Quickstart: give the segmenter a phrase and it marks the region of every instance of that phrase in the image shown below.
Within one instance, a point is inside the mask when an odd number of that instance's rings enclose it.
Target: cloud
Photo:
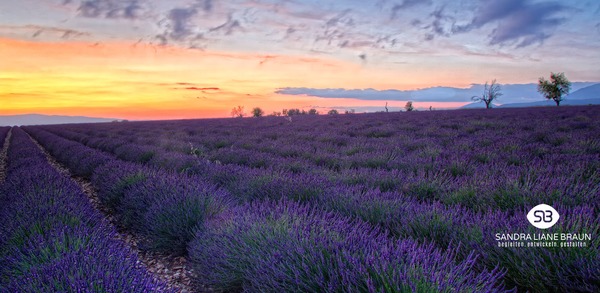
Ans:
[[[455,27],[456,19],[455,17],[447,13],[446,12],[446,6],[440,6],[435,8],[429,15],[429,20],[425,19],[415,19],[410,22],[411,26],[427,31],[428,31],[423,38],[427,41],[432,41],[436,36],[440,36],[449,37],[453,32],[453,28]]]
[[[438,35],[442,35],[447,36],[449,31],[446,24],[449,22],[455,23],[455,19],[452,17],[444,13],[445,7],[443,6],[431,13],[431,15],[434,19],[431,25],[432,32]]]
[[[194,27],[191,23],[192,19],[198,12],[193,6],[189,8],[175,8],[170,10],[167,16],[167,19],[169,22],[166,34],[171,39],[178,41],[182,40],[194,34]]]
[[[169,83],[162,83],[158,85],[171,87],[172,89],[181,90],[199,91],[206,92],[214,92],[219,91],[222,89],[218,87],[208,87],[204,86],[204,87],[197,84],[186,82],[178,82],[173,84]]]
[[[164,19],[158,22],[158,26],[163,28],[163,32],[155,37],[164,45],[170,42],[187,45],[190,48],[202,49],[211,41],[210,37],[221,36],[228,36],[239,30],[243,30],[242,24],[239,20],[235,19],[232,11],[228,15],[222,9],[215,9],[215,2],[211,0],[198,0],[185,7],[176,7],[169,10]],[[225,16],[227,15],[227,19],[219,25],[214,24]]]
[[[354,19],[351,14],[352,10],[350,9],[346,9],[337,13],[333,16],[325,20],[325,22],[323,25],[323,29],[315,38],[315,43],[322,42],[326,43],[329,46],[333,45],[341,48],[345,47],[350,43],[347,39],[347,34],[356,24]]]
[[[441,87],[434,87],[415,90],[402,90],[390,89],[386,90],[366,89],[345,89],[341,88],[331,89],[299,88],[294,88],[290,87],[277,89],[275,93],[289,95],[310,96],[324,98],[348,98],[361,100],[404,101],[427,102],[471,102],[471,97],[482,94],[483,88],[483,84],[474,84],[467,88]],[[500,85],[503,95],[498,102],[500,103],[519,102],[536,101],[542,99],[541,95],[537,91],[537,84],[512,84]],[[577,87],[589,85],[588,83],[573,83]]]
[[[323,89],[301,88],[281,88],[276,91],[278,94],[311,96],[325,98],[351,98],[363,100],[405,100],[410,99],[410,91],[390,90],[360,89],[344,89],[340,88],[334,89]]]
[[[230,14],[226,22],[218,26],[209,29],[209,32],[221,32],[226,35],[230,35],[237,30],[243,30],[243,29],[239,21],[233,18],[234,17]]]
[[[136,19],[142,17],[156,25],[144,38],[155,36],[159,43],[186,46],[190,48],[205,48],[213,44],[222,43],[233,46],[245,43],[255,48],[258,44],[271,42],[270,48],[290,50],[320,51],[347,56],[356,56],[364,51],[376,63],[394,53],[410,50],[430,50],[430,44],[420,40],[433,40],[439,37],[450,37],[455,34],[470,33],[468,38],[477,38],[492,46],[507,46],[524,47],[540,43],[554,34],[552,30],[564,21],[561,14],[569,9],[554,0],[544,0],[549,2],[542,2],[538,0],[473,0],[449,2],[426,0],[338,1],[324,5],[316,1],[262,0],[224,1],[204,0],[166,1],[144,0],[63,0],[66,6],[79,7],[79,15],[87,17]],[[240,33],[246,34],[247,38],[235,38]],[[595,32],[595,21],[591,26]]]
[[[20,30],[30,33],[33,38],[42,37],[40,36],[48,35],[57,36],[63,39],[77,38],[82,37],[88,37],[92,35],[87,32],[78,31],[78,30],[69,29],[54,27],[34,25],[15,26],[5,25],[0,25],[0,31],[7,30],[9,31]]]
[[[187,7],[176,7],[169,9],[165,12],[164,17],[157,25],[164,28],[163,32],[154,37],[159,40],[160,44],[165,45],[172,41],[186,41],[190,47],[197,47],[197,42],[203,38],[203,34],[194,32],[199,29],[194,25],[193,20],[200,12],[210,13],[213,11],[215,4],[213,0],[195,0]],[[156,4],[149,0],[80,0],[77,9],[78,15],[82,17],[93,18],[120,19],[141,19],[154,21],[157,10]],[[77,1],[71,0],[64,0],[62,5],[71,5]]]
[[[114,18],[135,19],[141,17],[147,8],[147,0],[86,0],[79,3],[78,14],[81,16],[91,18]],[[73,1],[65,0],[62,5],[69,5]]]
[[[201,91],[205,92],[206,91],[218,91],[221,89],[217,87],[186,87],[185,90],[190,90]]]
[[[394,4],[391,9],[391,14],[390,18],[391,20],[395,20],[397,18],[398,14],[399,11],[414,7],[420,5],[427,5],[431,4],[431,0],[404,0],[402,1]]]
[[[559,14],[568,10],[567,7],[557,2],[538,2],[515,0],[488,0],[481,3],[476,11],[474,18],[468,24],[454,27],[453,32],[458,33],[469,32],[473,30],[481,28],[489,24],[496,23],[496,27],[488,36],[490,45],[514,45],[518,48],[540,43],[551,36],[552,29],[563,23],[566,19],[556,16]]]
[[[383,25],[386,20],[374,16],[372,13],[379,13],[379,10],[375,12],[370,10],[381,5],[383,10],[384,3],[372,5],[372,3],[364,2],[361,7],[351,6],[340,6],[323,14],[320,19],[311,22],[303,21],[301,27],[293,26],[287,30],[284,40],[297,41],[306,40],[313,52],[319,52],[335,54],[342,49],[350,54],[357,54],[360,60],[364,61],[366,56],[365,51],[370,52],[374,50],[378,52],[400,45],[402,39],[398,37],[397,29],[387,28],[379,31],[375,30],[373,26]],[[289,38],[292,35],[297,37],[293,39]],[[294,13],[289,15],[293,17]]]
[[[201,1],[197,1],[198,5],[206,12],[211,12],[213,9],[213,1],[211,0],[199,0]]]

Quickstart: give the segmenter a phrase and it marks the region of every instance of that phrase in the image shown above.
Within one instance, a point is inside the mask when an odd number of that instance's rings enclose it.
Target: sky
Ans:
[[[234,106],[243,105],[248,113],[254,107],[261,107],[268,113],[286,108],[315,108],[322,112],[332,109],[368,109],[401,108],[410,99],[417,108],[452,108],[467,104],[474,93],[479,93],[484,83],[496,79],[506,91],[499,103],[544,99],[534,89],[539,77],[548,77],[551,72],[563,72],[574,84],[574,90],[600,81],[600,1],[485,0],[481,1],[393,0],[358,1],[237,0],[227,1],[205,0],[0,0],[0,115],[32,113],[110,117],[125,119],[157,119],[227,117]]]

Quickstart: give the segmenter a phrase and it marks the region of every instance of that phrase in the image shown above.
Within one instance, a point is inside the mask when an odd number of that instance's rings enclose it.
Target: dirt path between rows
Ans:
[[[93,187],[90,181],[81,177],[72,175],[67,168],[55,160],[53,156],[36,140],[33,137],[29,136],[32,141],[37,145],[47,158],[50,165],[52,166],[62,174],[71,178],[80,186],[94,208],[99,211],[118,232],[116,237],[127,244],[137,256],[142,266],[146,269],[157,279],[167,283],[168,289],[174,289],[178,292],[185,293],[193,292],[192,281],[193,272],[184,257],[177,257],[156,253],[141,250],[137,244],[142,242],[138,236],[134,235],[123,228],[107,209],[102,206],[99,201],[97,192]]]
[[[7,134],[5,138],[3,146],[1,151],[0,152],[0,183],[4,182],[4,181],[6,177],[7,159],[7,155],[10,139],[12,135],[12,127]]]

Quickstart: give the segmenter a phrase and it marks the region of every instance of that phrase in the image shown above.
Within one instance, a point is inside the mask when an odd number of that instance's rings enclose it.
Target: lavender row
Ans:
[[[512,212],[494,211],[474,213],[467,209],[457,206],[449,206],[439,203],[428,204],[391,192],[383,193],[377,190],[365,191],[358,188],[341,188],[323,197],[315,204],[343,215],[351,216],[384,228],[397,237],[414,239],[422,243],[430,243],[441,249],[453,249],[459,259],[464,259],[473,253],[479,256],[476,267],[492,269],[496,266],[506,270],[505,282],[510,287],[514,286],[525,291],[597,292],[600,288],[600,238],[595,236],[600,233],[600,217],[597,209],[590,205],[574,206],[559,204],[555,205],[562,219],[553,227],[543,233],[587,233],[593,237],[586,247],[578,248],[548,248],[498,247],[497,234],[540,234],[539,230],[530,225],[527,219],[527,209]]]
[[[84,146],[79,143],[67,140],[37,129],[26,128],[59,162],[66,165],[75,174],[91,179],[93,186],[97,189],[100,202],[111,211],[125,228],[143,237],[142,248],[169,253],[175,255],[185,255],[187,245],[196,230],[201,228],[205,220],[217,214],[230,204],[229,195],[224,191],[202,180],[151,168],[139,164],[125,163],[108,154]]]
[[[5,139],[7,135],[10,130],[10,127],[0,127],[0,149],[2,148],[5,141]]]
[[[470,255],[463,261],[454,261],[453,251],[442,252],[430,246],[420,245],[411,240],[392,241],[372,226],[304,205],[284,200],[276,202],[256,202],[235,208],[209,224],[206,230],[200,231],[190,246],[190,256],[203,283],[218,290],[231,291],[244,290],[258,292],[403,292],[425,291],[446,292],[498,292],[504,290],[500,284],[503,272],[497,269],[478,273],[472,269],[476,259],[475,255]]]
[[[189,152],[191,143],[197,153],[213,160],[217,159],[224,163],[243,163],[251,166],[270,165],[270,158],[277,157],[307,160],[315,164],[333,168],[363,167],[396,168],[402,163],[402,157],[411,156],[416,152],[429,152],[434,156],[450,154],[466,149],[476,150],[468,159],[479,162],[522,164],[538,156],[554,153],[580,153],[588,148],[598,150],[598,144],[593,141],[592,129],[597,126],[597,115],[584,108],[556,109],[538,109],[517,115],[520,110],[501,110],[483,115],[477,111],[422,113],[418,115],[386,114],[360,115],[345,117],[301,117],[293,123],[281,125],[283,120],[277,117],[251,120],[207,120],[202,122],[186,121],[160,123],[132,123],[100,125],[91,129],[77,126],[68,127],[79,133],[102,134],[110,138],[143,145],[160,145],[166,148]],[[512,153],[513,148],[528,144],[536,152],[524,152],[525,156]],[[508,151],[509,156],[497,156],[498,151]],[[556,115],[562,120],[560,124],[552,123]],[[398,156],[400,160],[394,163],[394,156]],[[461,143],[455,143],[457,137]]]
[[[68,178],[60,174],[48,164],[45,156],[21,129],[13,127],[13,134],[8,152],[8,174],[0,193],[0,292],[167,292],[163,284],[157,282],[142,268],[138,266],[136,257],[122,242],[115,240],[116,233],[92,206],[77,184]]]
[[[481,254],[479,269],[492,269],[499,263],[508,270],[506,279],[508,283],[523,288],[551,288],[555,287],[568,289],[573,278],[580,280],[580,284],[592,283],[598,279],[598,271],[592,267],[579,265],[583,263],[595,263],[597,259],[598,242],[594,242],[590,248],[582,251],[547,251],[540,248],[541,254],[524,253],[506,248],[498,248],[493,240],[495,233],[514,231],[519,233],[534,232],[525,224],[525,210],[510,213],[502,212],[474,213],[466,209],[435,203],[426,203],[396,192],[381,192],[377,190],[365,190],[359,187],[331,186],[319,179],[304,176],[304,181],[294,185],[284,177],[268,176],[237,166],[204,165],[199,172],[228,187],[238,199],[242,198],[246,200],[287,198],[306,202],[354,218],[358,218],[390,231],[396,237],[414,239],[422,243],[430,243],[444,250],[453,244],[457,246],[455,253],[459,259],[467,259],[471,253]],[[143,175],[139,167],[127,169],[134,164],[116,163],[98,168],[106,175],[97,177],[98,185],[104,182],[107,186],[99,190],[111,190],[111,186],[121,186],[103,198],[114,198],[117,202],[123,198],[128,198],[127,189],[139,180],[143,180],[149,175]],[[599,225],[598,217],[593,208],[582,207],[578,210],[586,212],[566,219],[560,227],[588,231],[595,231]],[[158,171],[151,182],[160,182],[151,186],[160,193],[178,181],[171,178]],[[135,204],[147,206],[145,202],[136,200],[124,207],[123,212],[130,211],[133,219],[140,218],[133,211],[140,210]],[[522,259],[548,270],[520,271]],[[548,256],[559,260],[560,266],[548,261]],[[563,208],[561,212],[569,213],[569,208]],[[581,222],[582,217],[594,220]],[[108,175],[113,176],[111,180],[106,179]],[[539,278],[546,281],[542,283],[538,282]],[[507,219],[503,223],[497,219]],[[518,258],[510,257],[518,254]]]
[[[568,291],[577,290],[594,292],[599,289],[600,271],[599,263],[600,239],[596,238],[584,249],[556,249],[536,248],[529,250],[517,248],[499,248],[495,239],[495,233],[537,233],[536,229],[530,226],[526,219],[527,209],[520,209],[504,212],[500,210],[475,213],[468,209],[457,206],[449,206],[437,202],[429,203],[395,192],[386,192],[342,185],[328,186],[318,178],[302,177],[305,181],[301,182],[270,177],[262,177],[258,174],[247,171],[246,173],[239,173],[229,186],[237,186],[240,195],[251,195],[259,199],[270,199],[285,198],[304,202],[352,218],[358,218],[388,231],[395,237],[402,239],[411,238],[422,243],[431,244],[441,249],[454,248],[457,258],[465,260],[473,253],[479,256],[477,266],[479,270],[492,269],[499,264],[501,268],[508,270],[505,280],[508,284],[526,290],[545,291],[559,289]],[[555,205],[563,216],[563,220],[548,232],[586,232],[596,236],[600,231],[600,219],[594,206],[575,206],[566,201]],[[231,176],[231,173],[223,173],[222,176]],[[205,170],[205,174],[210,174],[211,170]]]
[[[163,233],[161,237],[152,241],[147,245],[161,245],[162,248],[174,253],[185,253],[185,246],[190,239],[190,232],[195,230],[197,234],[191,245],[200,239],[205,239],[205,226],[199,224],[204,222],[190,214],[197,210],[194,205],[190,205],[189,201],[203,197],[205,190],[200,190],[196,180],[188,180],[182,175],[169,174],[163,171],[117,161],[111,161],[96,167],[93,172],[92,181],[99,191],[100,198],[105,205],[115,212],[125,226],[144,235],[148,235],[149,222],[157,233]],[[72,151],[73,155],[63,154],[64,158],[78,156],[74,153],[85,153],[89,156],[94,156],[93,150],[77,144],[40,131],[33,131],[34,136],[51,151],[56,150]],[[231,214],[231,208],[225,210],[227,194],[222,194],[220,204],[215,204],[215,190],[211,190],[213,194],[213,203],[201,211],[203,215],[210,215],[218,219],[222,218],[221,213],[226,210]],[[462,257],[461,265],[465,271],[475,263],[475,254],[469,254]],[[336,207],[335,201],[343,197],[332,197],[328,200],[321,201],[330,207]],[[499,283],[496,279],[502,275],[492,266],[494,281],[489,284]],[[182,202],[173,201],[173,193],[188,201],[187,205]],[[176,220],[192,218],[194,226]],[[443,261],[448,262],[455,257],[449,253]],[[200,267],[208,264],[196,259],[195,264]],[[198,281],[213,286],[211,280],[205,279]],[[295,199],[315,202],[315,198],[297,198]],[[165,242],[164,239],[173,239],[184,240],[179,242]],[[486,269],[477,269],[484,275],[488,274]],[[86,164],[79,162],[75,167],[81,167]],[[161,213],[152,212],[157,209],[161,209]],[[392,240],[386,237],[380,236],[386,239],[386,243]],[[275,191],[269,197],[276,197]],[[310,186],[310,182],[306,182],[305,186]],[[412,233],[414,237],[422,236]],[[173,237],[164,237],[168,234]],[[196,246],[195,253],[199,252]],[[390,261],[388,258],[381,261]],[[469,269],[470,274],[475,274]],[[254,176],[248,174],[249,178]]]
[[[214,183],[228,185],[222,180],[229,180],[234,189],[241,185],[246,186],[255,186],[252,179],[246,184],[242,184],[231,178],[242,178],[246,174],[252,174],[254,178],[282,177],[293,186],[311,180],[303,177],[317,178],[324,185],[339,184],[360,185],[383,191],[397,191],[429,202],[441,201],[447,204],[464,206],[475,211],[481,211],[497,209],[508,211],[534,206],[540,202],[554,203],[559,202],[577,205],[592,203],[600,204],[600,183],[598,154],[594,153],[573,155],[557,153],[549,154],[542,158],[529,159],[527,163],[514,164],[474,162],[460,153],[441,155],[432,150],[401,158],[402,163],[395,168],[389,169],[353,168],[336,171],[313,168],[308,164],[292,159],[271,159],[272,165],[256,168],[235,164],[221,164],[208,161],[192,155],[184,155],[162,150],[158,147],[146,145],[141,146],[122,140],[98,137],[91,137],[58,129],[51,129],[60,135],[112,153],[123,159],[139,162],[146,162],[152,165],[169,169],[182,170],[202,175]],[[381,161],[393,162],[401,157],[389,153],[383,155]],[[226,178],[210,176],[211,171],[218,174],[241,174]],[[526,148],[519,152],[526,155],[535,152]],[[329,164],[333,164],[337,160],[332,157]],[[364,161],[379,159],[365,157]],[[303,172],[309,168],[311,172]],[[438,157],[433,159],[432,154]],[[229,190],[235,194],[235,190]]]

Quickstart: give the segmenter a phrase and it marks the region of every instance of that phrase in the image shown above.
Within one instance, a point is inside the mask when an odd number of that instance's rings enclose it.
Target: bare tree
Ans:
[[[473,95],[472,100],[476,102],[484,102],[486,106],[486,110],[487,109],[491,108],[492,104],[492,102],[502,96],[501,89],[500,85],[497,83],[495,79],[494,79],[489,86],[487,80],[486,82],[482,96],[474,96]]]
[[[335,109],[331,109],[328,113],[328,115],[336,115],[340,113]]]
[[[252,112],[252,116],[255,117],[260,117],[264,115],[264,111],[260,108],[258,107],[254,107],[256,108],[253,108]]]
[[[414,110],[413,103],[412,101],[408,101],[405,106],[405,110],[408,112],[412,111]]]
[[[316,109],[312,108],[308,111],[308,115],[318,115],[319,113]]]
[[[240,105],[239,105],[235,107],[231,110],[231,116],[233,117],[237,117],[241,118],[245,116],[244,109],[244,107]]]
[[[550,79],[551,80],[547,80],[543,77],[539,77],[538,90],[546,99],[550,100],[554,100],[558,107],[563,99],[563,97],[569,94],[571,88],[571,84],[569,80],[565,77],[564,73],[555,73],[551,72]]]

